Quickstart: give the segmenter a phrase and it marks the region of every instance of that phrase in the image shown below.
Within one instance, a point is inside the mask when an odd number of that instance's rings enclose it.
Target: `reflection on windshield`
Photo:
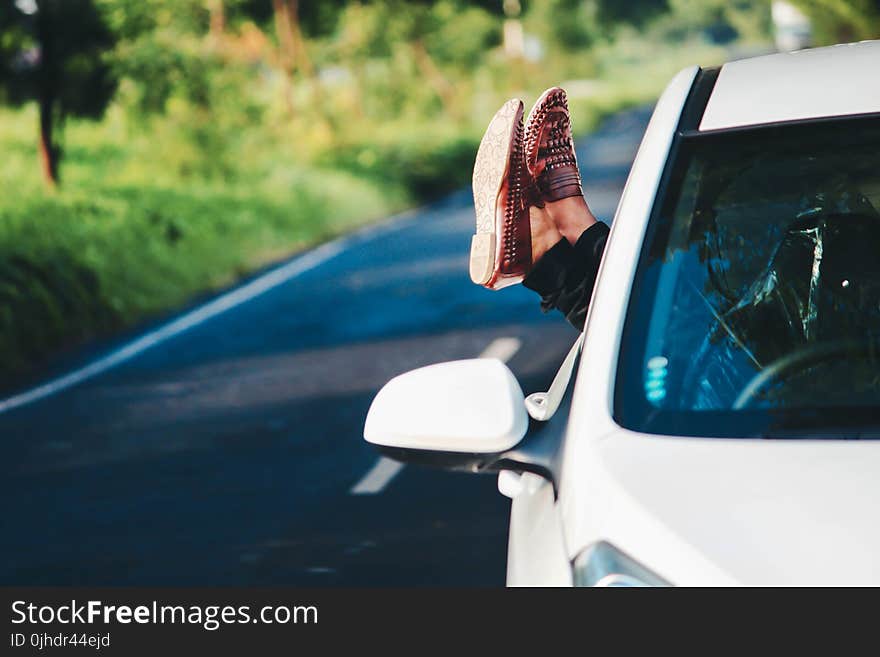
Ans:
[[[744,135],[690,138],[658,220],[664,223],[650,243],[641,301],[632,307],[627,321],[638,326],[627,335],[642,335],[645,344],[622,353],[639,354],[638,363],[629,362],[628,395],[638,394],[652,409],[684,411],[813,408],[819,406],[877,405],[880,395],[880,372],[876,351],[880,334],[880,133],[876,121],[855,130],[843,123],[826,124],[806,133],[804,126],[753,131]],[[640,386],[632,386],[635,366],[639,371]]]

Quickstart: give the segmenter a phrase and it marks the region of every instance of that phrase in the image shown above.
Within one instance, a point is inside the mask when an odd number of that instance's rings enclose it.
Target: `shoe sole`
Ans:
[[[499,214],[497,206],[504,186],[508,178],[511,153],[514,149],[518,127],[522,125],[523,103],[514,99],[507,102],[496,112],[481,141],[476,157],[472,180],[472,184],[476,217],[476,233],[472,239],[469,266],[470,276],[473,282],[485,286],[491,286],[496,276],[496,261],[501,227],[497,225]]]

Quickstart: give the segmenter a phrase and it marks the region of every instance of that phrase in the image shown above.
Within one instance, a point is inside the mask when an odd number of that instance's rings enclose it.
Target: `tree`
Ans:
[[[216,43],[222,39],[226,29],[226,12],[223,0],[207,0],[206,5],[208,9],[210,18],[210,36]]]
[[[0,3],[0,91],[8,102],[19,104],[36,101],[39,109],[39,152],[43,176],[48,186],[53,187],[59,182],[59,166],[62,154],[59,138],[66,116],[77,116],[97,119],[101,117],[115,90],[116,83],[102,56],[113,46],[113,38],[91,0],[18,0]]]
[[[877,38],[880,34],[880,0],[790,0],[810,18],[818,44],[846,42],[864,39]]]
[[[279,44],[279,59],[286,76],[286,95],[289,110],[293,110],[292,90],[295,73],[299,72],[308,82],[311,88],[313,102],[316,107],[323,108],[323,91],[305,39],[306,35],[312,36],[329,33],[338,22],[340,13],[345,4],[342,0],[325,1],[320,3],[311,2],[301,3],[297,0],[272,0],[273,13],[276,34]],[[322,111],[317,114],[330,124],[328,116]]]
[[[624,23],[639,27],[643,26],[659,15],[669,11],[669,0],[628,0],[624,2],[617,0],[594,0],[597,20],[602,24],[608,26]]]

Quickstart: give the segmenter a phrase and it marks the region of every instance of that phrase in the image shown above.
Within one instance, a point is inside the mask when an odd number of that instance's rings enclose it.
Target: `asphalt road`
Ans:
[[[560,316],[542,316],[533,293],[519,287],[494,293],[469,283],[466,256],[474,223],[468,190],[293,260],[201,312],[198,308],[168,329],[98,347],[81,356],[72,379],[53,380],[24,404],[0,402],[0,466],[2,473],[0,585],[233,585],[362,586],[503,585],[509,501],[497,492],[495,478],[399,466],[378,457],[361,438],[362,423],[374,393],[390,377],[421,365],[490,353],[506,359],[528,393],[547,385],[576,335]],[[613,117],[583,145],[579,156],[591,208],[609,221],[650,111],[643,108]]]

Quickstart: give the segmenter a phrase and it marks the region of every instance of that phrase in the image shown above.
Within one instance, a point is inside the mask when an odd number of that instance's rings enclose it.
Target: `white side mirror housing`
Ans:
[[[444,452],[492,455],[514,448],[526,434],[528,422],[523,393],[513,374],[505,364],[496,359],[472,359],[430,365],[395,377],[380,390],[370,407],[364,429],[364,439],[380,447],[419,452]]]

